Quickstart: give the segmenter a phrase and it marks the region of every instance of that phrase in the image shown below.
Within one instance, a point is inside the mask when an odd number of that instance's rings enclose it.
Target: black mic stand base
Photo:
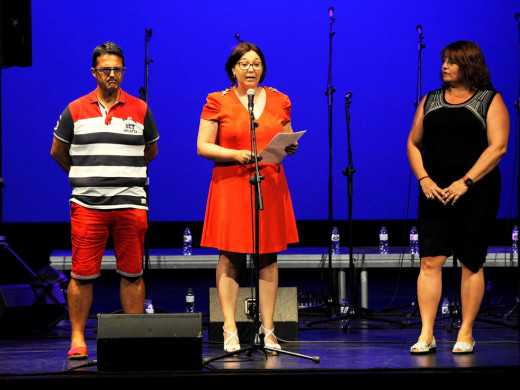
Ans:
[[[359,319],[363,319],[369,321],[383,322],[400,326],[407,326],[409,322],[405,322],[400,320],[393,320],[389,318],[382,316],[378,316],[376,311],[364,308],[349,308],[346,313],[333,318],[328,318],[326,319],[309,322],[306,325],[310,327],[317,324],[321,324],[326,323],[340,321],[338,322],[347,321],[342,327],[344,331],[348,330],[352,321]]]
[[[312,356],[306,355],[284,350],[280,350],[268,347],[265,346],[263,342],[263,335],[257,334],[254,339],[253,344],[245,348],[240,349],[236,351],[230,352],[216,357],[203,359],[203,364],[208,364],[214,361],[233,356],[245,353],[249,356],[251,356],[253,352],[259,352],[263,354],[266,360],[268,354],[276,355],[280,354],[284,354],[307,359],[311,360],[317,363],[321,360],[319,356]]]
[[[511,305],[505,305],[502,307],[512,306],[501,318],[503,319],[494,319],[483,317],[482,311],[480,311],[475,320],[478,321],[491,324],[498,325],[508,328],[514,328],[519,327],[520,332],[520,327],[518,323],[514,324],[515,323],[510,322],[510,318],[518,309],[520,304],[519,297],[515,297],[515,302]]]

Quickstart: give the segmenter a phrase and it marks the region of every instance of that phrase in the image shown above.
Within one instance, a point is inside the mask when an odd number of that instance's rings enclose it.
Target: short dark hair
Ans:
[[[119,46],[112,42],[106,42],[98,46],[94,49],[92,57],[92,67],[95,68],[97,67],[97,58],[102,55],[106,54],[110,54],[115,55],[121,58],[124,67],[124,57],[122,49]]]
[[[233,85],[236,83],[236,79],[233,73],[233,69],[237,62],[241,59],[243,55],[250,51],[253,51],[257,53],[261,60],[263,70],[259,82],[261,82],[264,80],[266,73],[266,65],[265,58],[262,52],[258,46],[254,44],[247,42],[242,42],[237,45],[232,51],[226,63],[225,68],[227,74],[229,79]]]
[[[452,43],[446,46],[441,52],[441,60],[448,58],[460,67],[462,82],[471,90],[475,90],[479,89],[484,90],[493,90],[493,88],[490,77],[490,73],[484,59],[484,56],[479,46],[475,42],[461,40]],[[448,87],[447,83],[443,83],[443,87]],[[442,77],[442,70],[441,72],[441,79]]]

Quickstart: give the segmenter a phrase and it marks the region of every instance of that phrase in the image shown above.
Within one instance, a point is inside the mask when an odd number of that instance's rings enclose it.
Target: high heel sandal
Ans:
[[[228,335],[229,333],[229,337],[225,338],[224,336],[225,341],[224,342],[224,350],[227,352],[234,352],[240,350],[241,348],[240,344],[239,344],[238,331],[232,332],[228,330],[223,327],[224,335],[225,337],[227,332]],[[232,340],[235,338],[238,343],[233,345],[228,345],[231,340]]]
[[[268,333],[264,333],[264,340],[267,340],[271,335],[276,341],[276,343],[269,343],[264,341],[264,346],[271,349],[277,350],[281,350],[281,347],[279,343],[278,345],[277,339],[274,333],[274,328],[269,330],[261,325],[259,331],[259,333],[263,333],[263,331],[267,332]],[[278,353],[275,351],[267,351],[276,354]]]

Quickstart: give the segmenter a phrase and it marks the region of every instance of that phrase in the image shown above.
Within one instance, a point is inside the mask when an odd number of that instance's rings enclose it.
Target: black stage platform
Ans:
[[[445,320],[438,319],[435,333],[438,345],[436,354],[414,356],[409,353],[409,348],[417,339],[420,327],[418,314],[410,303],[414,301],[416,270],[408,270],[405,274],[393,269],[371,273],[370,304],[377,308],[394,307],[389,309],[381,309],[366,318],[354,318],[345,328],[346,320],[337,319],[319,305],[313,308],[299,308],[298,313],[299,334],[296,340],[281,343],[285,350],[305,355],[320,357],[319,362],[293,355],[265,356],[257,351],[216,360],[195,370],[134,370],[130,372],[108,372],[99,370],[97,364],[97,313],[109,313],[119,311],[118,300],[117,275],[108,271],[96,282],[94,304],[87,331],[89,359],[82,361],[68,361],[66,355],[69,346],[70,326],[66,315],[59,323],[47,330],[24,336],[7,335],[0,338],[0,388],[4,389],[25,384],[58,384],[80,386],[101,383],[106,384],[185,383],[211,385],[255,386],[265,384],[272,386],[303,386],[320,383],[326,386],[372,384],[432,385],[450,377],[459,381],[451,383],[480,384],[482,379],[493,375],[496,384],[507,385],[503,380],[517,380],[520,376],[520,341],[518,323],[516,272],[496,270],[488,273],[488,279],[494,283],[494,290],[487,292],[474,332],[476,343],[475,352],[470,355],[454,355],[451,351],[456,338],[456,329],[445,328]],[[223,355],[222,343],[208,340],[208,289],[214,286],[213,271],[160,271],[148,277],[148,285],[156,302],[156,312],[182,312],[185,288],[192,286],[196,293],[196,309],[202,313],[202,360]],[[297,286],[300,291],[328,291],[326,277],[316,271],[311,272],[281,271],[280,286]],[[181,357],[189,352],[174,348],[157,351],[165,356]],[[452,292],[452,279],[447,270],[444,295],[450,296]],[[252,340],[241,340],[243,347]],[[335,382],[327,381],[330,376]]]

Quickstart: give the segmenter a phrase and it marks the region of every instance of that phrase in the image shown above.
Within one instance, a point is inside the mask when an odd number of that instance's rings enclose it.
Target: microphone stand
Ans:
[[[519,80],[518,97],[514,105],[516,109],[516,136],[517,144],[515,149],[518,154],[518,142],[520,135],[520,65],[519,67]],[[518,46],[519,58],[520,60],[520,14],[518,13],[514,15],[518,23],[519,39]],[[520,164],[517,156],[517,164],[519,164],[517,172],[517,195],[520,191]],[[515,308],[512,310],[518,309],[519,305],[520,289],[520,282],[519,287],[518,295],[516,301]],[[517,208],[517,219],[519,214],[520,204],[520,195],[517,198],[518,207]],[[517,325],[520,336],[520,314],[517,317]],[[520,281],[520,266],[517,265],[518,275]],[[517,220],[517,224],[519,221]],[[520,264],[520,260],[518,263]],[[518,262],[518,255],[517,260]]]
[[[267,351],[295,356],[304,358],[319,362],[320,358],[316,356],[308,356],[288,351],[275,349],[265,346],[264,340],[265,334],[255,331],[260,328],[259,311],[259,301],[260,297],[259,292],[259,274],[260,270],[259,251],[259,211],[264,209],[263,204],[263,198],[261,192],[261,182],[265,177],[260,174],[258,164],[256,136],[256,128],[259,124],[254,122],[255,118],[254,115],[253,102],[251,101],[249,109],[250,117],[250,126],[254,153],[253,154],[254,158],[255,170],[254,174],[250,177],[249,181],[255,190],[255,217],[254,215],[255,227],[253,256],[254,262],[255,280],[256,284],[255,289],[255,295],[257,304],[253,306],[254,313],[253,320],[253,328],[255,335],[252,343],[249,347],[227,353],[219,357],[204,359],[202,363],[207,364],[213,361],[226,357],[235,355],[246,352],[249,357],[253,351],[258,351],[264,354],[267,361]]]
[[[332,124],[332,109],[333,95],[335,91],[332,85],[332,43],[335,32],[333,29],[333,24],[335,21],[333,14],[334,8],[329,6],[329,52],[328,75],[328,80],[327,89],[325,93],[327,97],[328,107],[328,121],[329,143],[329,188],[328,195],[329,207],[328,211],[329,233],[332,231],[333,219],[333,190],[332,163],[332,141],[333,137]],[[332,313],[337,312],[338,304],[338,296],[336,273],[332,266],[332,243],[329,238],[328,243],[329,281],[332,309]]]
[[[332,43],[335,32],[333,29],[333,24],[336,20],[333,16],[334,8],[329,6],[329,50],[328,73],[328,77],[327,88],[324,94],[327,96],[328,114],[329,153],[329,167],[328,190],[328,231],[331,232],[333,227],[333,200],[332,191],[333,187],[332,164],[332,110],[333,95],[335,91],[332,85]],[[328,259],[329,281],[329,289],[330,291],[328,301],[325,305],[330,304],[332,310],[329,311],[331,315],[337,313],[339,305],[338,302],[338,294],[336,273],[332,266],[332,243],[328,235]],[[324,321],[313,321],[306,324],[311,327],[313,324],[322,322]]]
[[[151,39],[152,33],[152,29],[145,29],[145,67],[144,86],[139,89],[141,99],[148,103],[149,87],[149,64],[154,60],[149,58],[149,43]],[[149,229],[146,230],[145,237],[144,248],[145,252],[144,257],[144,269],[149,271],[150,267],[149,240]],[[149,206],[149,177],[148,173],[149,169],[147,165],[147,181],[145,187],[145,191],[147,196],[148,204]],[[162,308],[154,307],[154,311],[158,311],[165,312]],[[149,209],[147,212],[148,225],[149,227]],[[147,289],[149,283],[145,282],[145,288]],[[147,295],[147,299],[151,299],[148,293]]]
[[[347,177],[348,197],[349,242],[349,307],[345,313],[336,318],[317,321],[314,323],[320,323],[347,319],[346,323],[342,327],[343,331],[347,331],[352,320],[358,318],[371,319],[375,321],[397,324],[402,322],[384,318],[373,317],[368,309],[359,307],[358,303],[357,274],[353,252],[352,227],[353,223],[352,210],[353,188],[353,174],[357,171],[353,168],[353,164],[350,134],[350,115],[349,110],[353,93],[349,92],[345,96],[345,104],[347,132],[348,166],[343,171],[343,175]]]
[[[352,234],[352,209],[353,187],[353,175],[356,171],[353,167],[350,134],[350,119],[349,108],[351,103],[349,99],[352,97],[352,93],[348,92],[345,96],[345,107],[346,113],[347,135],[348,159],[349,166],[343,170],[343,174],[347,177],[348,203],[349,236],[349,286],[350,304],[346,314],[348,318],[347,323],[343,326],[343,330],[347,329],[352,319],[360,316],[357,305],[358,300],[357,287],[357,272],[354,264]]]
[[[416,94],[415,107],[419,107],[418,106],[422,98],[422,91],[421,93],[422,87],[422,50],[426,47],[422,43],[423,39],[422,26],[418,25],[416,28],[418,33],[418,58],[417,79]]]
[[[416,93],[416,98],[413,105],[417,108],[422,100],[422,50],[426,47],[422,42],[424,37],[423,36],[423,29],[421,25],[417,25],[416,30],[418,33],[418,61],[417,70]],[[415,309],[407,315],[408,321],[416,313],[419,308],[416,300],[410,303],[410,304],[397,307],[400,308],[412,307]],[[409,178],[410,183],[412,179],[412,172],[410,169]],[[405,223],[405,235],[407,230],[407,226]],[[388,309],[389,312],[398,308]]]
[[[150,29],[145,29],[145,78],[144,82],[145,86],[140,88],[140,98],[148,103],[149,78],[149,64],[154,60],[149,58],[149,41],[151,40],[152,30]]]

